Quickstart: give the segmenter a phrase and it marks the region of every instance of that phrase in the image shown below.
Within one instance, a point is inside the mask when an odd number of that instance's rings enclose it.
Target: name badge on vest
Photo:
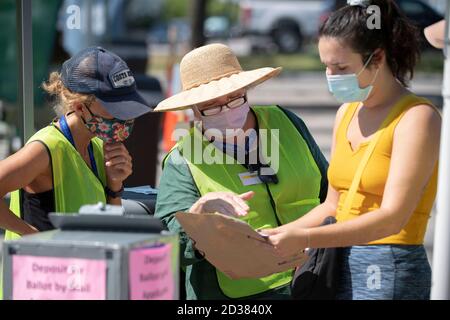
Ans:
[[[245,187],[246,186],[261,184],[262,182],[258,176],[258,173],[256,172],[245,172],[239,174],[239,177]]]

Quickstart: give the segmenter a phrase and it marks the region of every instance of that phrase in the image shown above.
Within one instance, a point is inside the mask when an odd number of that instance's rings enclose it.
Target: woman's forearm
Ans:
[[[397,218],[398,214],[386,211],[382,209],[378,209],[364,214],[355,219],[331,225],[308,229],[309,238],[308,242],[312,248],[345,247],[356,245],[363,245],[373,241],[378,240],[397,233],[401,230],[401,224]]]
[[[286,227],[287,228],[302,228],[300,229],[312,228],[320,226],[326,217],[330,216],[334,216],[336,215],[334,207],[328,203],[324,202],[313,209],[306,214],[302,217],[290,223],[283,226],[282,228]]]
[[[20,235],[33,234],[39,231],[18,217],[12,212],[11,212],[2,199],[0,201],[0,228],[11,231]]]

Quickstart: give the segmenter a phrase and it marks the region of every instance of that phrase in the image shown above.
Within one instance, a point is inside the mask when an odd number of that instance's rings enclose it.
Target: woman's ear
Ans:
[[[374,68],[378,69],[383,65],[384,65],[386,58],[385,52],[383,49],[379,48],[374,51],[374,53],[371,64]]]
[[[85,110],[85,106],[84,104],[79,102],[75,102],[72,106],[73,110],[74,111],[76,115],[80,117],[86,115],[84,114]]]

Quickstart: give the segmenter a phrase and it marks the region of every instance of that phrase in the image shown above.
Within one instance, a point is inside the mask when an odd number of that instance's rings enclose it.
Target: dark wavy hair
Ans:
[[[354,6],[348,5],[332,13],[324,22],[321,26],[319,32],[319,37],[332,37],[343,41],[345,45],[349,46],[357,53],[361,54],[363,62],[366,62],[370,55],[377,49],[383,49],[386,55],[386,60],[390,69],[393,74],[404,86],[408,86],[409,81],[414,77],[414,69],[420,57],[420,35],[419,30],[405,15],[393,0],[371,0],[369,5],[377,5],[380,9],[380,13],[381,29],[369,29],[366,23],[373,13],[368,13],[367,7],[358,5]]]

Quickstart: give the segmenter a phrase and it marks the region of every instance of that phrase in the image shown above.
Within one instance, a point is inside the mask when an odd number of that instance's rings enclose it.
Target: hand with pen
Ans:
[[[239,195],[231,192],[214,192],[208,193],[200,198],[198,201],[193,204],[189,211],[191,213],[213,213],[218,212],[230,216],[238,217],[247,215],[250,209],[246,201],[250,200],[254,196],[254,192],[250,191]]]

